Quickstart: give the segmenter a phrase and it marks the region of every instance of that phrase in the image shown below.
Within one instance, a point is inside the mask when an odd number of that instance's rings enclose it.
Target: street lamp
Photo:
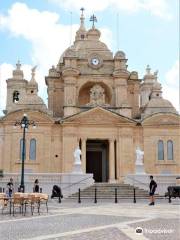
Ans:
[[[25,134],[30,124],[31,126],[32,124],[33,128],[36,128],[35,122],[31,120],[28,119],[27,114],[24,114],[22,119],[20,121],[16,121],[14,125],[15,127],[19,125],[19,127],[20,125],[22,129],[23,127],[23,139],[22,152],[22,156],[21,173],[21,179],[20,190],[21,192],[25,192],[24,179],[24,168],[25,152]]]

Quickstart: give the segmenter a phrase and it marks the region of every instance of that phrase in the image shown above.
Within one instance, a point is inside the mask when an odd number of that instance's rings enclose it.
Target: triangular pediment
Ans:
[[[32,120],[37,123],[52,123],[54,122],[52,118],[47,114],[43,112],[39,111],[21,110],[16,110],[18,111],[11,112],[9,113],[1,119],[4,122],[13,122],[21,120],[23,116],[23,114],[27,114],[29,120]]]
[[[64,123],[69,123],[88,124],[109,125],[118,124],[129,125],[136,124],[136,122],[135,121],[121,115],[117,114],[113,112],[100,107],[96,107],[87,111],[81,112],[75,115],[68,117],[63,120]]]
[[[156,113],[158,114],[154,114],[146,118],[142,121],[142,125],[145,126],[161,126],[165,125],[174,126],[179,126],[180,124],[180,116],[178,114],[168,113]]]

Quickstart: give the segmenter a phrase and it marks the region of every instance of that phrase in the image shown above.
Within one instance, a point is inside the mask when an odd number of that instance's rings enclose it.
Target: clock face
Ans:
[[[92,64],[96,66],[97,65],[101,62],[100,61],[98,58],[92,58],[91,61]]]

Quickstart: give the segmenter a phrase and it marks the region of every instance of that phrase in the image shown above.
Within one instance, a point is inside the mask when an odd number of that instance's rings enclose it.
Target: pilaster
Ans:
[[[87,139],[83,138],[82,139],[82,148],[81,146],[82,150],[81,148],[82,153],[81,157],[82,156],[81,162],[82,160],[82,167],[83,173],[86,173],[86,143]]]
[[[109,139],[109,182],[112,183],[116,182],[115,177],[115,154],[114,143],[114,139]]]

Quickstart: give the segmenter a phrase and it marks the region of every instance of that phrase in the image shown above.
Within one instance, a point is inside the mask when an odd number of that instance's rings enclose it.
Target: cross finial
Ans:
[[[97,19],[95,15],[94,14],[90,17],[90,21],[94,22],[93,23],[92,28],[96,28],[95,27],[94,23],[97,22]]]
[[[147,75],[150,75],[151,73],[151,69],[149,65],[147,65],[146,72]]]
[[[84,24],[84,19],[85,19],[83,14],[85,9],[83,7],[80,9],[82,13],[81,14],[80,20],[81,24],[80,27],[81,29],[85,29]]]
[[[82,16],[85,9],[83,7],[80,9],[82,13]]]
[[[20,70],[21,65],[20,62],[19,58],[16,65],[16,69],[19,70]]]

